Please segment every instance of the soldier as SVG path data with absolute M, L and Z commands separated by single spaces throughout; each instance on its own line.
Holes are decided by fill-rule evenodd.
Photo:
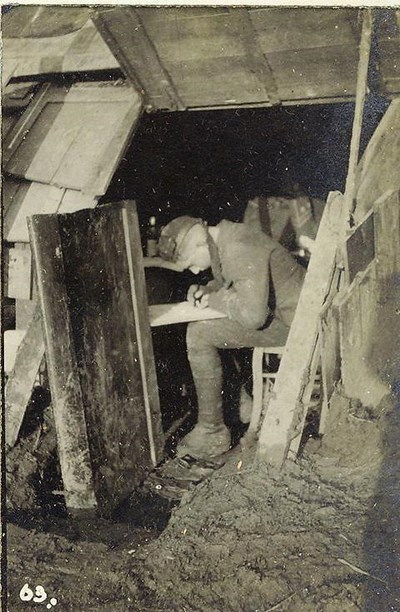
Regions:
M 196 458 L 207 459 L 221 454 L 229 450 L 231 442 L 230 430 L 224 424 L 222 408 L 222 367 L 218 350 L 259 346 L 280 346 L 285 344 L 296 307 L 304 278 L 305 269 L 299 265 L 287 250 L 269 236 L 246 223 L 235 223 L 225 220 L 210 228 L 202 219 L 182 215 L 170 222 L 162 229 L 159 245 L 160 256 L 166 260 L 174 262 L 183 270 L 187 269 L 196 274 L 211 267 L 213 278 L 206 286 L 191 285 L 187 300 L 199 308 L 211 307 L 226 314 L 227 318 L 188 323 L 186 338 L 188 357 L 192 372 L 198 400 L 198 421 L 193 430 L 184 437 L 177 449 L 177 456 L 188 454 Z

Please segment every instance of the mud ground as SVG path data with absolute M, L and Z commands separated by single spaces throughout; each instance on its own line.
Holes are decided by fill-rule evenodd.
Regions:
M 8 608 L 11 612 L 45 609 L 52 597 L 58 599 L 54 609 L 78 612 L 103 611 L 140 611 L 221 612 L 320 611 L 329 612 L 361 610 L 394 612 L 400 610 L 400 540 L 399 533 L 400 487 L 398 473 L 400 420 L 398 403 L 388 395 L 375 412 L 354 405 L 338 393 L 331 407 L 329 432 L 322 440 L 310 439 L 297 463 L 292 463 L 281 471 L 269 471 L 255 462 L 253 453 L 232 452 L 225 465 L 210 478 L 185 493 L 180 503 L 174 503 L 149 495 L 147 499 L 131 498 L 114 521 L 56 516 L 46 510 L 34 513 L 27 500 L 34 492 L 33 488 L 26 491 L 25 508 L 18 509 L 23 496 L 14 495 L 7 533 L 8 557 Z M 19 593 L 25 582 L 30 586 L 43 585 L 48 599 L 43 604 L 20 601 Z

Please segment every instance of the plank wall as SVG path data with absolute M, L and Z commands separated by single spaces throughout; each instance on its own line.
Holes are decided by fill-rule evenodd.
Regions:
M 395 383 L 393 368 L 398 359 L 398 339 L 400 335 L 400 322 L 397 314 L 400 272 L 400 231 L 399 226 L 400 208 L 399 191 L 384 196 L 374 204 L 375 247 L 376 253 L 375 258 L 364 271 L 358 273 L 339 303 L 339 320 L 341 371 L 342 380 L 346 396 L 360 400 L 365 406 L 377 406 L 382 398 L 390 389 L 390 385 Z

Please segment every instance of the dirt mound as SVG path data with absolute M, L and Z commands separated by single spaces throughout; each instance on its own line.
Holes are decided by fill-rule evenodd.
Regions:
M 398 412 L 391 398 L 386 398 L 377 414 L 358 414 L 353 424 L 352 414 L 345 415 L 349 407 L 347 398 L 339 397 L 333 417 L 339 418 L 341 408 L 343 421 L 349 418 L 353 425 L 348 436 L 343 436 L 341 449 L 330 441 L 297 464 L 291 464 L 282 472 L 268 472 L 262 466 L 253 471 L 253 457 L 239 455 L 212 478 L 183 499 L 162 536 L 147 547 L 147 557 L 133 562 L 132 571 L 136 573 L 140 566 L 144 583 L 180 609 L 190 611 L 249 611 L 286 610 L 301 611 L 400 610 L 400 543 L 398 534 L 400 486 L 398 475 L 399 449 L 395 441 L 400 430 Z
M 8 542 L 9 611 L 14 612 L 28 609 L 17 597 L 24 582 L 43 585 L 50 597 L 56 597 L 62 610 L 146 611 L 215 612 L 321 611 L 326 612 L 362 610 L 368 612 L 400 610 L 400 571 L 399 510 L 400 486 L 398 474 L 399 457 L 400 410 L 388 399 L 374 415 L 350 405 L 347 399 L 339 396 L 331 415 L 342 433 L 321 443 L 311 439 L 300 462 L 289 464 L 282 472 L 255 465 L 252 454 L 233 453 L 224 467 L 184 496 L 179 506 L 174 508 L 167 529 L 136 526 L 137 508 L 127 504 L 117 523 L 95 519 L 77 524 L 68 519 L 59 520 L 57 528 L 9 525 Z M 148 500 L 148 514 L 154 501 Z

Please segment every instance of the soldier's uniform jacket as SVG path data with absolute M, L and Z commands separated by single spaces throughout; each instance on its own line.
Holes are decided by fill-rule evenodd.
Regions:
M 250 329 L 258 329 L 268 326 L 272 315 L 290 327 L 294 315 L 305 274 L 305 269 L 297 263 L 290 253 L 277 242 L 266 234 L 244 223 L 235 223 L 225 220 L 218 224 L 219 231 L 216 243 L 210 239 L 210 247 L 212 259 L 212 268 L 214 279 L 208 284 L 209 296 L 209 306 L 223 312 L 231 319 Z

